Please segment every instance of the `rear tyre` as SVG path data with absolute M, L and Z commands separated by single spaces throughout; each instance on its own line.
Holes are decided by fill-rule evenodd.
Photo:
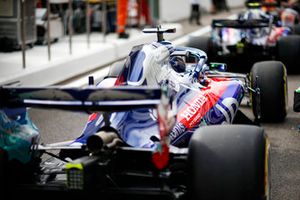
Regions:
M 300 24 L 295 24 L 292 29 L 293 30 L 293 34 L 298 35 L 300 35 Z
M 280 122 L 284 120 L 287 114 L 287 79 L 286 70 L 284 66 L 281 62 L 277 61 L 262 61 L 254 64 L 251 70 L 250 76 L 251 82 L 251 87 L 255 89 L 259 87 L 259 95 L 255 93 L 251 92 L 252 107 L 253 113 L 256 119 L 265 122 Z
M 211 39 L 211 37 L 207 36 L 190 36 L 188 41 L 186 45 L 186 46 L 195 48 L 199 49 L 203 51 L 207 54 L 209 60 L 213 60 L 214 55 L 213 50 L 213 43 Z
M 284 37 L 280 38 L 278 42 L 277 43 L 277 60 L 280 60 L 286 66 L 288 74 L 293 73 L 300 73 L 300 35 L 291 35 Z
M 212 200 L 233 200 L 248 199 L 256 200 L 269 199 L 270 184 L 269 180 L 269 145 L 263 129 L 257 126 L 243 125 L 216 125 L 214 126 L 208 126 L 199 128 L 193 135 L 189 144 L 188 163 L 188 194 L 191 199 Z

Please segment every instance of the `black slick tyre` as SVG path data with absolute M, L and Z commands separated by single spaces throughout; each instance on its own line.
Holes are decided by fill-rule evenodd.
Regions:
M 293 74 L 300 73 L 300 35 L 291 35 L 284 37 L 280 38 L 278 42 L 277 43 L 277 60 L 281 61 L 286 67 L 287 69 L 287 73 L 289 74 Z
M 204 200 L 251 200 L 258 200 L 269 199 L 270 195 L 269 160 L 269 144 L 263 129 L 257 126 L 247 125 L 215 125 L 199 128 L 193 135 L 189 145 L 188 162 L 188 196 L 193 200 L 199 199 Z
M 262 61 L 254 64 L 251 70 L 250 77 L 251 87 L 258 92 L 251 92 L 251 96 L 252 106 L 253 113 L 256 119 L 263 122 L 280 122 L 284 120 L 287 114 L 287 77 L 286 70 L 282 62 L 276 61 Z
M 214 54 L 214 50 L 213 43 L 211 39 L 211 37 L 207 36 L 190 36 L 186 45 L 185 46 L 199 49 L 203 51 L 207 54 L 209 60 L 213 60 L 215 55 Z

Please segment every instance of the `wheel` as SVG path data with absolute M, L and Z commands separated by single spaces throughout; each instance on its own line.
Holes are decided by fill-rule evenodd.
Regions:
M 283 62 L 287 69 L 288 74 L 293 73 L 300 73 L 300 35 L 290 35 L 285 37 L 280 38 L 278 42 L 277 43 L 277 60 L 279 60 L 282 62 Z
M 209 36 L 190 36 L 187 44 L 186 45 L 186 46 L 196 48 L 204 51 L 205 52 L 209 51 L 208 50 L 210 38 Z
M 254 64 L 251 70 L 250 77 L 250 84 L 253 89 L 259 88 L 259 94 L 251 92 L 252 109 L 255 117 L 257 119 L 264 122 L 280 122 L 284 120 L 287 114 L 287 103 L 288 105 L 287 96 L 287 77 L 286 70 L 284 66 L 281 62 L 277 61 L 262 61 Z
M 295 24 L 292 29 L 293 30 L 293 34 L 298 35 L 300 35 L 300 24 Z
M 213 125 L 199 128 L 193 135 L 189 144 L 188 161 L 188 195 L 192 200 L 196 199 L 207 200 L 238 200 L 243 199 L 256 200 L 269 199 L 270 194 L 269 153 L 269 144 L 263 129 L 257 126 L 247 125 Z
M 213 44 L 211 38 L 212 37 L 206 36 L 190 36 L 188 41 L 186 45 L 186 46 L 196 48 L 201 50 L 205 52 L 207 55 L 209 59 L 213 57 L 214 56 L 213 51 Z

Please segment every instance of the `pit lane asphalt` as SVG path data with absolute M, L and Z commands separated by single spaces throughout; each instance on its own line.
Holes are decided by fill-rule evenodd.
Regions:
M 271 145 L 271 200 L 300 200 L 300 133 L 297 129 L 297 125 L 300 124 L 300 113 L 293 112 L 292 105 L 293 107 L 294 90 L 300 86 L 300 75 L 288 75 L 288 113 L 284 122 L 275 124 L 271 123 L 264 123 L 260 125 L 265 129 L 265 131 L 269 137 Z M 29 113 L 32 119 L 41 131 L 41 142 L 48 143 L 65 141 L 66 140 L 71 140 L 81 135 L 81 133 L 87 120 L 88 114 L 84 113 L 54 110 L 34 109 L 30 109 Z M 187 21 L 182 21 L 184 28 L 183 30 L 187 33 L 199 29 L 199 26 L 193 25 L 189 25 Z M 226 16 L 231 13 L 223 13 L 216 16 L 207 16 L 202 18 L 203 25 L 209 25 L 212 18 Z M 249 118 L 253 119 L 252 110 L 248 107 L 242 105 L 241 109 Z

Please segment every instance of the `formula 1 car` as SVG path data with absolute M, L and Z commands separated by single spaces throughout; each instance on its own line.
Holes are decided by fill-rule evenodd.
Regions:
M 187 46 L 198 48 L 207 52 L 209 59 L 227 63 L 230 68 L 230 71 L 247 72 L 249 71 L 255 62 L 267 60 L 278 60 L 284 63 L 287 69 L 288 73 L 296 73 L 300 72 L 300 67 L 296 64 L 300 62 L 299 58 L 300 52 L 300 36 L 294 30 L 294 26 L 292 26 L 285 20 L 275 19 L 274 14 L 271 14 L 262 10 L 261 7 L 266 5 L 255 3 L 245 11 L 241 13 L 239 13 L 236 19 L 217 19 L 213 20 L 211 26 L 212 28 L 211 35 L 203 37 L 195 36 L 190 37 Z M 290 16 L 295 20 L 295 14 L 286 10 L 284 18 L 289 18 L 286 16 Z M 260 6 L 253 6 L 258 4 Z
M 21 195 L 40 198 L 40 194 L 45 195 L 49 198 L 57 197 L 80 198 L 99 196 L 103 199 L 207 199 L 270 199 L 270 185 L 269 158 L 270 144 L 264 130 L 245 115 L 239 109 L 242 100 L 247 96 L 251 96 L 254 115 L 261 121 L 284 120 L 286 113 L 286 72 L 282 63 L 274 61 L 256 63 L 251 72 L 250 78 L 245 75 L 226 72 L 226 65 L 222 63 L 207 63 L 207 54 L 201 50 L 188 47 L 178 47 L 163 38 L 163 33 L 171 33 L 176 30 L 159 28 L 144 29 L 144 33 L 156 33 L 159 41 L 134 47 L 124 62 L 113 66 L 108 75 L 95 86 L 91 85 L 86 88 L 71 88 L 57 87 L 37 88 L 4 86 L 0 88 L 1 102 L 0 181 L 0 194 Z M 26 114 L 19 114 L 18 118 L 9 117 L 10 110 L 17 107 L 41 107 L 94 112 L 90 116 L 81 136 L 71 141 L 53 144 L 39 144 L 35 127 Z

